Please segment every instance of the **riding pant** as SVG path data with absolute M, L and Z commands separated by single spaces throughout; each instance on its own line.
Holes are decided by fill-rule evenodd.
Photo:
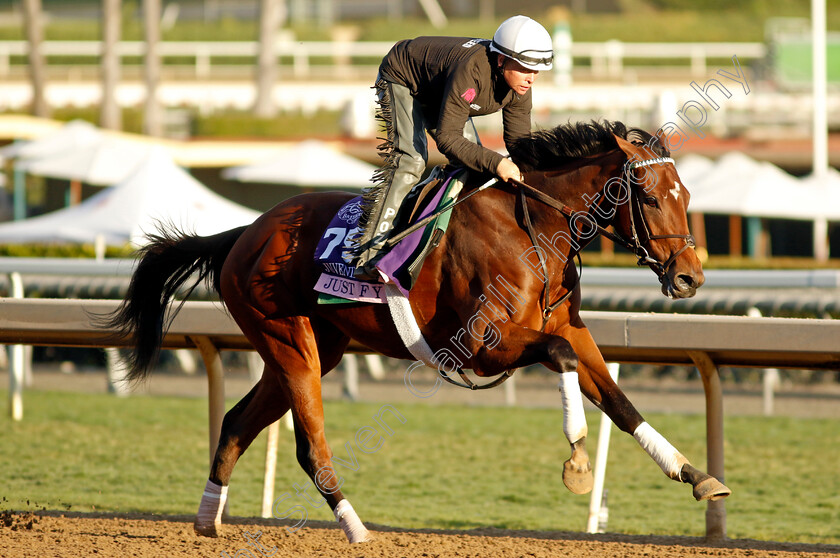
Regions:
M 357 245 L 357 277 L 375 277 L 374 266 L 385 243 L 392 233 L 395 219 L 405 198 L 422 177 L 428 158 L 427 130 L 433 131 L 426 118 L 422 106 L 411 94 L 407 87 L 385 80 L 379 75 L 376 85 L 379 109 L 378 116 L 384 122 L 387 138 L 384 150 L 385 163 L 374 178 L 381 184 L 372 189 L 372 199 L 366 199 L 366 204 L 371 204 L 366 213 L 367 217 Z M 467 122 L 464 136 L 478 144 L 478 139 L 471 122 Z

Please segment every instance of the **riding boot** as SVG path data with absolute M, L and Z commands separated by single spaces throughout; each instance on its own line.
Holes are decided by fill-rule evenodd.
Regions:
M 375 267 L 376 263 L 385 253 L 383 249 L 387 240 L 393 233 L 394 221 L 406 196 L 419 181 L 424 171 L 428 155 L 425 120 L 421 106 L 411 95 L 409 88 L 379 79 L 377 83 L 381 118 L 384 122 L 388 138 L 389 153 L 385 154 L 386 161 L 380 174 L 381 183 L 370 192 L 369 202 L 372 206 L 366 212 L 367 216 L 358 242 L 355 277 L 362 280 L 378 280 L 379 274 Z
M 359 279 L 378 279 L 379 275 L 375 268 L 375 264 L 386 253 L 383 249 L 386 242 L 392 234 L 394 229 L 394 221 L 405 198 L 418 181 L 416 174 L 401 172 L 399 167 L 393 177 L 389 186 L 384 194 L 369 226 L 373 232 L 373 236 L 360 256 L 356 264 L 355 277 Z

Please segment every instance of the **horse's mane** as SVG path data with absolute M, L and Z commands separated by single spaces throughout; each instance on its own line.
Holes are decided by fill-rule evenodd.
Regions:
M 594 120 L 589 122 L 571 122 L 549 129 L 536 131 L 525 137 L 515 140 L 509 149 L 512 158 L 523 171 L 553 168 L 575 159 L 591 156 L 616 148 L 617 144 L 614 135 L 635 143 L 647 145 L 659 156 L 670 156 L 670 151 L 648 132 L 638 128 L 628 128 L 623 122 L 606 120 L 599 122 Z

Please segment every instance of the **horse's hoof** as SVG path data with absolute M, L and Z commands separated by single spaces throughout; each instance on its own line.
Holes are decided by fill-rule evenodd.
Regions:
M 571 460 L 567 460 L 564 464 L 563 477 L 563 481 L 566 487 L 573 493 L 579 495 L 587 494 L 592 490 L 594 483 L 591 466 L 592 465 L 588 462 L 583 470 L 576 467 L 571 463 Z
M 698 501 L 706 500 L 713 501 L 719 500 L 725 498 L 731 494 L 731 490 L 715 478 L 710 476 L 694 486 L 693 493 L 694 497 Z
M 206 537 L 217 538 L 219 535 L 220 525 L 218 526 L 212 523 L 208 524 L 200 524 L 196 521 L 194 524 L 194 530 L 197 535 Z
M 360 539 L 350 541 L 350 544 L 359 544 L 372 542 L 376 539 L 375 535 L 369 531 L 366 531 L 364 535 Z

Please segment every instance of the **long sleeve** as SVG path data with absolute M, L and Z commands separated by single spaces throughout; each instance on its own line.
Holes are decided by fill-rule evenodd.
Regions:
M 463 135 L 464 128 L 471 113 L 470 105 L 476 98 L 480 86 L 479 81 L 468 71 L 470 67 L 465 65 L 453 74 L 446 85 L 440 110 L 439 120 L 437 124 L 435 140 L 439 150 L 451 160 L 459 161 L 468 167 L 472 169 L 484 172 L 495 173 L 497 166 L 503 157 L 499 153 L 473 143 L 466 139 Z

